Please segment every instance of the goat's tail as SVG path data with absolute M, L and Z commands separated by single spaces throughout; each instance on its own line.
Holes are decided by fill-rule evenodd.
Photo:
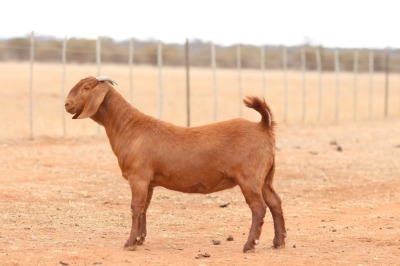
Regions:
M 259 97 L 253 96 L 247 96 L 243 101 L 247 107 L 252 108 L 259 112 L 260 113 L 262 117 L 261 122 L 267 126 L 270 127 L 274 125 L 275 123 L 273 119 L 272 113 L 270 108 L 265 101 L 265 99 L 260 99 Z

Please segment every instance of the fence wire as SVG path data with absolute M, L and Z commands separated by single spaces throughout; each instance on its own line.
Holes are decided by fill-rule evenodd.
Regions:
M 333 102 L 332 123 L 339 123 L 343 115 L 341 99 L 352 97 L 351 116 L 353 121 L 365 119 L 365 116 L 360 115 L 361 95 L 367 93 L 368 111 L 367 119 L 400 117 L 400 95 L 399 83 L 390 79 L 400 76 L 400 51 L 395 49 L 374 50 L 366 49 L 345 49 L 318 47 L 307 45 L 292 47 L 264 45 L 260 47 L 240 44 L 231 46 L 220 46 L 216 44 L 193 41 L 186 44 L 165 44 L 161 42 L 142 42 L 132 39 L 120 42 L 116 42 L 108 38 L 99 38 L 95 40 L 85 40 L 70 38 L 62 40 L 35 37 L 33 33 L 30 37 L 7 40 L 0 40 L 0 64 L 6 65 L 11 63 L 26 64 L 29 60 L 29 135 L 31 139 L 42 134 L 35 132 L 35 88 L 36 78 L 34 70 L 35 64 L 51 63 L 59 64 L 62 75 L 61 84 L 53 84 L 54 87 L 60 86 L 61 99 L 65 98 L 68 80 L 66 69 L 70 64 L 85 65 L 95 65 L 97 75 L 104 74 L 103 65 L 115 64 L 129 72 L 128 85 L 130 102 L 134 102 L 134 95 L 140 88 L 136 89 L 135 68 L 153 66 L 158 70 L 158 103 L 155 107 L 158 111 L 158 118 L 162 119 L 169 106 L 181 104 L 178 100 L 174 102 L 173 96 L 165 95 L 167 79 L 163 69 L 167 67 L 183 68 L 182 75 L 186 75 L 186 121 L 190 121 L 192 103 L 198 99 L 191 99 L 190 87 L 195 87 L 189 75 L 189 68 L 210 68 L 211 79 L 209 86 L 213 88 L 212 104 L 208 104 L 208 109 L 212 109 L 212 122 L 223 120 L 218 110 L 224 107 L 220 98 L 222 83 L 218 81 L 225 71 L 236 71 L 236 79 L 233 74 L 229 83 L 236 84 L 237 113 L 240 117 L 244 116 L 242 100 L 245 90 L 249 90 L 244 83 L 246 71 L 259 72 L 261 87 L 258 94 L 267 98 L 273 91 L 281 97 L 279 111 L 283 123 L 291 123 L 289 118 L 293 112 L 300 114 L 297 123 L 306 123 L 311 120 L 315 123 L 327 123 L 323 118 L 324 106 Z M 278 93 L 276 85 L 268 75 L 281 71 L 281 84 Z M 331 89 L 322 82 L 329 77 L 333 77 L 333 94 L 328 93 Z M 68 136 L 65 114 L 62 114 L 62 136 Z M 383 97 L 381 110 L 377 114 L 376 95 Z M 292 102 L 300 101 L 299 109 L 293 110 Z M 10 77 L 0 74 L 0 81 L 5 81 Z M 343 82 L 350 74 L 352 82 Z M 292 81 L 296 79 L 301 80 L 294 86 Z M 301 91 L 293 97 L 293 91 Z M 1 123 L 7 127 L 13 123 Z M 18 126 L 10 132 L 18 132 Z M 231 93 L 235 95 L 235 89 L 231 88 Z M 5 132 L 0 137 L 8 137 Z M 369 77 L 361 79 L 361 75 Z M 384 83 L 376 85 L 377 81 Z M 312 114 L 315 119 L 309 119 Z M 328 104 L 327 97 L 331 98 Z

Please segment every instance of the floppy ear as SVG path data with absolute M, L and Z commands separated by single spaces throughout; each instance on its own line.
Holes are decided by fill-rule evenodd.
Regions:
M 108 87 L 101 84 L 100 84 L 94 88 L 90 93 L 90 94 L 87 99 L 84 107 L 82 113 L 76 118 L 80 119 L 87 118 L 93 116 L 97 111 L 99 107 L 103 101 L 109 90 L 109 88 Z

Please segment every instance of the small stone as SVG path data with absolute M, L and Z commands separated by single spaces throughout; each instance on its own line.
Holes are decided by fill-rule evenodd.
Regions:
M 233 241 L 234 239 L 232 235 L 229 235 L 226 240 L 229 241 Z
M 204 253 L 202 254 L 197 254 L 199 255 L 195 257 L 195 259 L 206 258 L 208 258 L 212 256 L 208 253 Z
M 229 206 L 230 204 L 231 203 L 225 203 L 227 204 L 222 204 L 221 203 L 220 208 L 225 208 Z
M 296 245 L 293 245 L 293 248 L 296 248 Z
M 220 240 L 212 240 L 212 243 L 215 245 L 220 245 Z

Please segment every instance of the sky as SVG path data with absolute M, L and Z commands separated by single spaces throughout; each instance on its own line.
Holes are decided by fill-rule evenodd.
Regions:
M 29 35 L 32 31 L 37 35 L 46 35 L 60 38 L 71 37 L 86 38 L 109 37 L 119 41 L 133 38 L 143 40 L 151 39 L 169 43 L 183 43 L 187 38 L 213 42 L 220 45 L 244 44 L 265 45 L 298 45 L 306 43 L 331 47 L 358 48 L 400 48 L 400 34 L 398 29 L 400 13 L 400 0 L 394 0 L 251 0 L 131 0 L 2 0 L 2 11 L 0 17 L 0 38 L 21 37 Z

